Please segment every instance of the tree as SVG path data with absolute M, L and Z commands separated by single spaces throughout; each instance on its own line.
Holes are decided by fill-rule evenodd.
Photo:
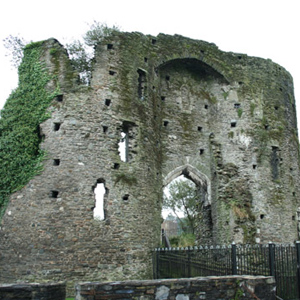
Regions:
M 81 39 L 75 40 L 70 43 L 65 45 L 69 55 L 71 61 L 74 67 L 78 72 L 80 76 L 81 83 L 88 85 L 90 82 L 91 77 L 92 61 L 94 57 L 94 52 L 96 45 L 102 41 L 106 37 L 110 36 L 115 32 L 119 32 L 120 30 L 119 26 L 114 25 L 111 27 L 107 26 L 107 24 L 95 21 L 90 25 L 90 29 L 85 33 Z M 23 56 L 23 51 L 27 43 L 22 37 L 9 35 L 8 37 L 3 40 L 4 47 L 8 50 L 7 56 L 11 56 L 11 62 L 14 67 L 18 68 L 22 60 Z
M 195 220 L 199 199 L 196 187 L 192 181 L 188 180 L 180 180 L 172 182 L 168 187 L 169 189 L 169 195 L 164 194 L 163 204 L 163 208 L 172 210 L 179 220 L 180 220 L 181 226 L 184 232 L 192 231 L 190 232 L 194 233 L 195 229 Z M 182 212 L 185 218 L 179 218 L 179 213 Z
M 7 49 L 7 53 L 6 56 L 11 56 L 11 58 L 10 60 L 13 67 L 18 68 L 22 60 L 23 56 L 23 52 L 24 48 L 27 43 L 22 37 L 9 35 L 9 36 L 4 39 L 3 42 L 4 47 Z
M 92 61 L 94 57 L 94 52 L 96 45 L 102 41 L 106 37 L 110 36 L 115 32 L 119 32 L 120 30 L 118 26 L 109 27 L 104 23 L 100 23 L 95 21 L 90 25 L 90 29 L 83 35 L 83 41 L 79 40 L 75 40 L 69 44 L 65 45 L 72 63 L 75 69 L 79 72 L 81 83 L 88 85 L 90 82 L 91 77 Z

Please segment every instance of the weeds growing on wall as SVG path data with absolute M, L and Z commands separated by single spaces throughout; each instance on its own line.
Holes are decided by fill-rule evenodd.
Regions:
M 0 220 L 4 213 L 10 194 L 20 189 L 32 178 L 42 170 L 42 163 L 45 153 L 41 151 L 39 146 L 42 140 L 39 130 L 39 124 L 48 119 L 47 109 L 53 99 L 58 93 L 58 89 L 51 93 L 45 89 L 46 84 L 52 79 L 41 60 L 41 56 L 42 42 L 38 43 L 31 43 L 24 48 L 24 57 L 19 67 L 19 87 L 11 93 L 1 113 L 0 126 Z

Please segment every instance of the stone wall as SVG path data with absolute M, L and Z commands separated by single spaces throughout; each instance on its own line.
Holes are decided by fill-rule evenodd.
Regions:
M 133 33 L 117 33 L 100 42 L 97 46 L 90 87 L 78 84 L 75 73 L 63 47 L 54 38 L 39 44 L 43 51 L 43 60 L 56 78 L 46 87 L 53 90 L 58 83 L 61 94 L 53 100 L 48 110 L 51 117 L 40 125 L 41 148 L 47 153 L 43 172 L 36 176 L 23 188 L 12 194 L 0 226 L 0 278 L 2 282 L 49 280 L 67 280 L 71 289 L 74 282 L 96 280 L 106 281 L 130 279 L 148 279 L 152 277 L 151 251 L 159 245 L 163 187 L 179 176 L 184 175 L 198 186 L 199 202 L 197 243 L 215 243 L 292 242 L 298 238 L 296 213 L 299 205 L 299 166 L 295 103 L 292 79 L 289 73 L 272 61 L 219 50 L 216 45 L 179 36 L 160 35 L 156 37 Z M 94 218 L 95 198 L 94 190 L 98 184 L 104 186 L 104 218 Z M 120 157 L 119 144 L 122 138 L 125 142 L 125 158 Z
M 34 283 L 30 284 L 22 283 L 24 284 L 19 284 L 0 284 L 0 299 L 3 300 L 37 300 L 35 299 L 42 300 L 66 300 L 66 283 L 46 283 L 42 284 Z
M 222 277 L 210 277 L 183 279 L 157 280 L 141 281 L 132 281 L 101 283 L 81 283 L 76 285 L 76 299 L 86 300 L 101 299 L 125 299 L 148 300 L 162 300 L 166 299 L 181 300 L 198 300 L 203 299 L 210 300 L 223 299 L 221 300 L 241 299 L 248 300 L 252 299 L 269 300 L 275 300 L 275 281 L 273 277 L 253 276 L 226 276 Z

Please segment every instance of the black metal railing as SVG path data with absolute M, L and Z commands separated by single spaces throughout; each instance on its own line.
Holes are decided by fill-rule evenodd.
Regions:
M 266 245 L 261 244 L 249 245 L 237 245 L 233 244 L 228 246 L 205 246 L 181 248 L 159 248 L 155 249 L 153 258 L 154 266 L 154 278 L 158 279 L 167 278 L 179 278 L 204 276 L 243 275 L 255 275 L 274 276 L 276 281 L 277 295 L 285 300 L 299 299 L 300 295 L 300 242 L 294 244 L 276 244 L 270 243 Z

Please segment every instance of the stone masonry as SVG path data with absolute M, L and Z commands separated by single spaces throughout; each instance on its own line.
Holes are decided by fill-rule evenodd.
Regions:
M 274 277 L 254 276 L 223 276 L 217 277 L 211 276 L 209 277 L 204 277 L 181 279 L 150 280 L 140 281 L 129 281 L 104 283 L 96 282 L 88 282 L 76 284 L 76 300 L 110 299 L 161 300 L 171 299 L 169 300 L 213 300 L 220 299 L 224 300 L 241 299 L 245 300 L 249 299 L 271 300 L 276 299 L 275 293 L 276 289 Z
M 49 109 L 51 117 L 40 125 L 43 141 L 40 147 L 48 153 L 43 172 L 34 178 L 22 189 L 12 194 L 0 227 L 0 282 L 12 282 L 18 280 L 66 280 L 72 282 L 86 280 L 100 280 L 147 279 L 152 277 L 151 251 L 159 245 L 163 187 L 182 174 L 195 183 L 199 191 L 197 240 L 199 244 L 216 243 L 292 242 L 298 239 L 299 173 L 299 159 L 295 104 L 292 79 L 289 73 L 271 61 L 240 54 L 223 52 L 213 44 L 178 36 L 159 35 L 155 37 L 135 33 L 116 33 L 100 42 L 96 49 L 91 82 L 89 86 L 80 85 L 63 47 L 54 38 L 43 42 L 43 58 L 50 72 L 55 74 L 62 94 L 54 99 Z M 104 187 L 104 218 L 94 218 L 95 198 L 94 190 L 98 184 Z M 119 151 L 120 139 L 125 143 L 125 158 L 121 159 Z M 47 88 L 55 88 L 53 82 Z

